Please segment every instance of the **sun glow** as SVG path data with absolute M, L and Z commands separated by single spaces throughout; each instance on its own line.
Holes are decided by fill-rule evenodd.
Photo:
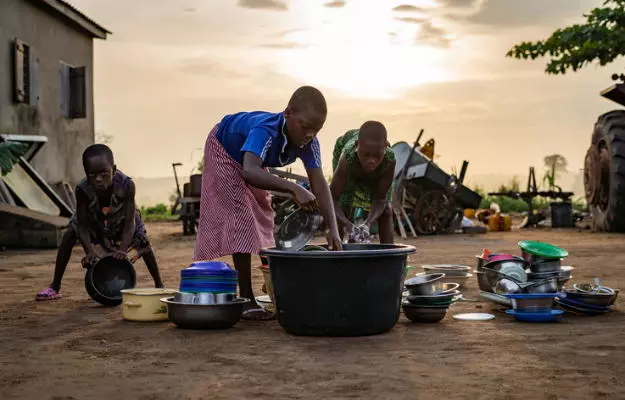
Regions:
M 339 90 L 350 96 L 361 97 L 386 98 L 395 96 L 404 89 L 421 84 L 451 80 L 454 73 L 445 65 L 448 60 L 447 52 L 439 47 L 417 39 L 428 20 L 417 12 L 406 14 L 393 11 L 391 2 L 375 0 L 348 2 L 342 9 L 330 9 L 311 6 L 301 10 L 305 16 L 307 28 L 293 31 L 285 35 L 284 39 L 292 48 L 280 50 L 279 67 L 281 72 L 310 83 Z M 433 7 L 437 3 L 424 0 L 418 6 Z M 398 17 L 412 18 L 409 22 L 397 20 Z

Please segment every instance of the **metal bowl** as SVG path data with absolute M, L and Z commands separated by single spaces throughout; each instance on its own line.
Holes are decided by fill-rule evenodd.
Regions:
M 572 271 L 575 269 L 571 266 L 561 266 L 561 268 L 559 272 L 559 277 L 562 279 L 570 279 L 572 276 Z
M 552 278 L 557 278 L 561 277 L 559 271 L 554 271 L 550 272 L 541 272 L 543 273 L 530 272 L 527 274 L 528 280 L 534 282 Z
M 523 299 L 518 298 L 514 299 L 511 299 L 514 310 L 521 312 L 541 312 L 550 310 L 553 306 L 555 295 L 554 293 L 554 297 L 525 298 Z
M 560 259 L 545 258 L 528 253 L 523 250 L 521 250 L 522 255 L 522 259 L 526 261 L 530 265 L 534 264 L 538 264 L 548 262 L 559 260 L 562 260 Z
M 556 260 L 552 260 L 537 262 L 530 264 L 530 268 L 531 272 L 536 273 L 560 272 L 561 268 L 562 261 L 559 259 Z
M 534 282 L 523 289 L 527 293 L 556 293 L 558 289 L 558 283 L 557 278 L 552 278 Z
M 599 294 L 587 293 L 580 292 L 574 289 L 563 289 L 563 296 L 572 300 L 577 303 L 587 304 L 595 306 L 607 306 L 611 305 L 615 297 L 614 293 L 603 294 Z
M 486 277 L 488 283 L 491 288 L 494 288 L 499 280 L 504 279 L 508 279 L 518 284 L 522 282 L 513 277 L 506 275 L 494 270 L 484 267 L 484 271 L 483 272 Z
M 504 278 L 499 280 L 496 284 L 494 288 L 494 292 L 501 295 L 510 294 L 520 293 L 524 290 L 516 282 L 509 279 Z
M 442 290 L 440 294 L 446 294 L 456 292 L 460 285 L 459 283 L 455 283 L 451 282 L 452 283 L 443 283 L 443 285 Z
M 475 256 L 476 260 L 476 271 L 482 271 L 482 267 L 488 263 L 489 261 L 489 260 L 480 256 L 477 255 Z
M 463 276 L 470 272 L 470 267 L 465 265 L 443 264 L 439 264 L 435 265 L 423 265 L 423 270 L 427 273 L 445 273 L 446 277 L 457 276 Z
M 460 291 L 456 290 L 450 293 L 430 295 L 410 295 L 406 298 L 410 304 L 419 305 L 448 305 L 452 302 L 454 297 L 460 294 Z
M 230 328 L 236 324 L 240 319 L 243 311 L 243 305 L 250 302 L 250 299 L 238 298 L 229 303 L 204 305 L 206 304 L 188 304 L 175 301 L 173 296 L 166 298 L 162 298 L 161 302 L 167 304 L 169 320 L 174 323 L 177 327 L 187 329 L 225 329 Z
M 496 271 L 500 271 L 505 268 L 510 268 L 511 266 L 515 266 L 525 270 L 527 263 L 520 259 L 506 259 L 504 260 L 492 261 L 484 265 L 483 265 L 482 269 L 488 268 Z
M 430 295 L 436 293 L 440 293 L 443 289 L 443 284 L 442 280 L 446 275 L 443 273 L 437 273 L 433 274 L 417 274 L 416 276 L 404 281 L 404 285 L 411 295 Z
M 429 307 L 422 307 L 415 305 L 407 303 L 402 303 L 402 309 L 404 314 L 409 320 L 413 322 L 428 323 L 435 323 L 441 321 L 445 316 L 449 306 L 435 307 L 437 308 Z
M 462 275 L 452 276 L 450 277 L 446 276 L 442 279 L 443 285 L 458 284 L 460 288 L 463 288 L 466 284 L 466 283 L 473 275 L 470 273 L 466 273 Z
M 601 287 L 597 292 L 593 292 L 592 289 L 588 289 L 591 285 L 592 284 L 584 283 L 577 283 L 573 285 L 574 289 L 581 293 L 605 294 L 614 294 L 614 289 L 608 287 L 602 286 Z
M 485 292 L 492 293 L 493 289 L 489 283 L 485 273 L 483 271 L 473 270 L 476 275 L 479 289 Z

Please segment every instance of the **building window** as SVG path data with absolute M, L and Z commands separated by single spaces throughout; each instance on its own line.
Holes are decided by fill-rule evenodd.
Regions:
M 13 42 L 13 57 L 14 75 L 13 79 L 14 93 L 14 102 L 21 104 L 27 104 L 33 106 L 37 106 L 38 96 L 37 89 L 38 61 L 31 46 L 18 39 Z
M 64 117 L 73 119 L 86 118 L 87 111 L 86 102 L 86 67 L 75 67 L 62 62 L 60 64 L 61 92 L 61 112 Z

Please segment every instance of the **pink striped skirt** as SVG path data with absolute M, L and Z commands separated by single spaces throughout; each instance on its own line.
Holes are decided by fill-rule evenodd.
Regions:
M 215 135 L 216 125 L 209 134 L 205 144 L 204 155 L 204 165 L 202 178 L 199 227 L 195 247 L 194 261 L 209 260 L 237 253 L 257 254 L 261 248 L 274 246 L 273 230 L 274 226 L 274 215 L 269 192 L 248 185 L 242 175 L 242 166 L 230 157 Z

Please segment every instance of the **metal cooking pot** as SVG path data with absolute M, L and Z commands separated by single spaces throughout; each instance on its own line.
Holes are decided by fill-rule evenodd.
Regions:
M 123 299 L 122 290 L 135 288 L 136 282 L 136 274 L 132 263 L 128 260 L 118 260 L 110 256 L 104 256 L 95 265 L 88 267 L 85 276 L 85 287 L 87 292 L 92 299 L 101 304 L 107 306 L 115 306 L 121 304 Z
M 238 298 L 231 302 L 220 304 L 191 304 L 176 302 L 172 296 L 168 298 L 162 298 L 160 301 L 167 305 L 169 320 L 175 324 L 178 328 L 195 329 L 225 329 L 230 328 L 236 324 L 240 319 L 243 311 L 243 305 L 250 302 L 250 299 Z

